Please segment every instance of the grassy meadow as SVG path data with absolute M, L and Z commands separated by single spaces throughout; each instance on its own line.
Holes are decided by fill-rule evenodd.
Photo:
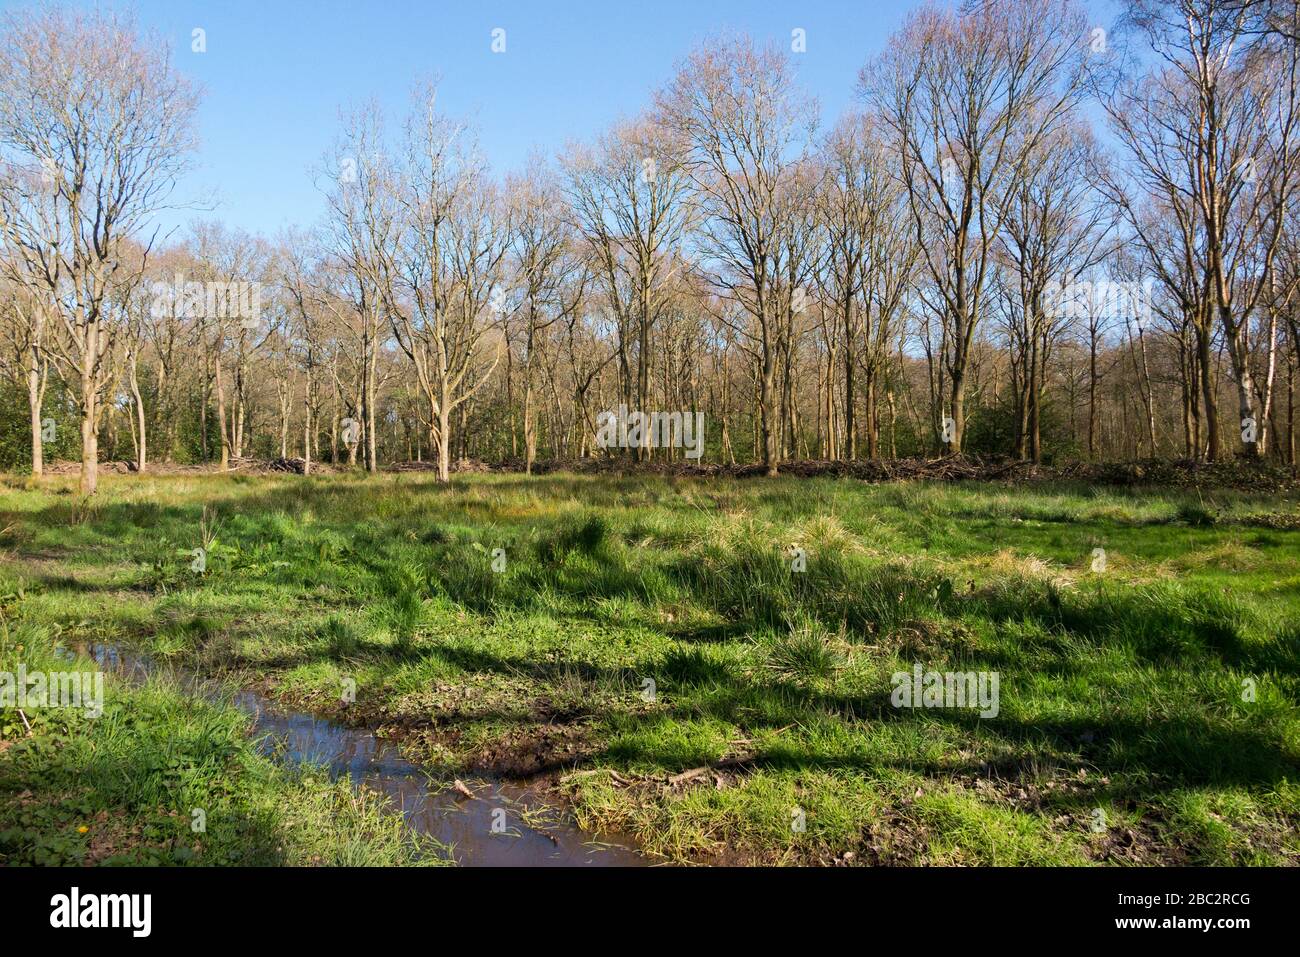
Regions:
M 564 797 L 582 828 L 629 836 L 655 861 L 704 863 L 1062 865 L 1101 864 L 1296 864 L 1300 856 L 1300 508 L 1294 495 L 1090 487 L 1065 483 L 862 483 L 846 480 L 474 475 L 440 486 L 424 473 L 371 476 L 106 476 L 94 501 L 78 498 L 71 479 L 9 479 L 0 491 L 0 669 L 51 667 L 90 643 L 110 643 L 266 692 L 296 708 L 379 729 L 439 778 L 482 773 L 531 781 Z M 401 863 L 424 858 L 373 798 L 311 772 L 291 773 L 253 752 L 241 714 L 161 680 L 134 688 L 110 678 L 105 715 L 94 720 L 54 709 L 29 714 L 31 729 L 0 710 L 0 863 Z M 893 674 L 923 670 L 997 673 L 999 709 L 895 707 Z M 211 808 L 201 841 L 189 831 L 189 807 Z

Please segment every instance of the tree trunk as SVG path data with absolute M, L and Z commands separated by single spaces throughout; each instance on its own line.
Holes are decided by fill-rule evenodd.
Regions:
M 147 460 L 146 425 L 141 393 L 139 387 L 137 373 L 137 356 L 133 350 L 129 357 L 129 383 L 134 405 L 134 411 L 138 436 L 137 473 L 144 474 L 147 469 Z
M 309 475 L 311 466 L 312 456 L 311 438 L 312 432 L 312 405 L 311 401 L 312 389 L 311 377 L 309 373 L 305 395 L 304 405 L 305 409 L 304 430 L 304 476 Z
M 959 366 L 953 369 L 950 378 L 951 397 L 952 439 L 949 446 L 949 451 L 954 454 L 960 454 L 963 448 L 964 428 L 965 423 L 964 410 L 964 380 L 965 374 L 964 361 Z
M 857 452 L 855 411 L 855 370 L 854 344 L 850 326 L 851 310 L 851 300 L 847 300 L 845 310 L 845 353 L 844 416 L 845 458 L 851 461 L 856 458 Z
M 1218 409 L 1212 373 L 1213 367 L 1211 359 L 1211 330 L 1198 324 L 1196 328 L 1197 342 L 1197 354 L 1203 405 L 1205 413 L 1207 440 L 1206 459 L 1210 462 L 1218 462 L 1221 456 L 1218 422 Z
M 222 373 L 222 363 L 219 355 L 215 362 L 215 385 L 217 400 L 217 416 L 221 442 L 220 453 L 220 468 L 223 472 L 229 468 L 230 444 L 226 418 L 225 390 Z
M 778 475 L 779 457 L 776 415 L 775 364 L 772 351 L 765 346 L 761 379 L 761 398 L 760 402 L 762 462 L 765 467 L 765 474 L 770 477 Z
M 1098 404 L 1097 389 L 1098 381 L 1097 358 L 1097 334 L 1092 329 L 1089 339 L 1089 372 L 1088 395 L 1088 429 L 1087 448 L 1089 461 L 1095 461 L 1098 435 Z
M 87 348 L 83 360 L 82 383 L 82 419 L 81 423 L 82 455 L 79 490 L 84 495 L 96 494 L 97 489 L 97 462 L 98 450 L 96 420 L 96 392 L 92 364 L 94 360 L 94 351 Z M 91 343 L 95 339 L 92 332 Z
M 443 401 L 439 402 L 438 417 L 438 445 L 437 449 L 438 457 L 437 478 L 440 483 L 448 483 L 450 479 L 449 471 L 450 457 L 450 421 L 451 411 L 449 407 L 448 394 L 449 390 L 444 381 L 443 392 Z
M 30 416 L 32 473 L 37 478 L 43 475 L 44 452 L 42 414 L 45 379 L 39 357 L 39 350 L 33 345 L 29 351 L 28 384 L 28 395 Z

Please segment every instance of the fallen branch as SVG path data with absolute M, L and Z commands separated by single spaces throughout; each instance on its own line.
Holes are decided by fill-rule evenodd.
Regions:
M 583 778 L 603 774 L 607 775 L 617 784 L 625 786 L 632 783 L 629 779 L 622 775 L 614 769 L 606 768 L 597 768 L 574 771 L 564 775 L 561 780 L 566 781 L 575 778 Z
M 725 759 L 715 764 L 696 767 L 669 777 L 668 782 L 670 786 L 676 786 L 712 772 L 736 767 L 752 763 L 755 758 L 754 754 Z

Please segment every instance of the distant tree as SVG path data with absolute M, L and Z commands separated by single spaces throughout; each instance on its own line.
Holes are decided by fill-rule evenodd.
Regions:
M 805 163 L 811 154 L 818 117 L 817 104 L 799 90 L 790 56 L 776 47 L 758 48 L 749 37 L 720 37 L 702 44 L 686 59 L 657 99 L 660 120 L 681 139 L 687 151 L 685 167 L 701 207 L 702 225 L 699 238 L 711 283 L 726 302 L 739 306 L 749 323 L 738 342 L 757 362 L 762 461 L 768 475 L 777 475 L 781 456 L 778 372 L 783 352 L 788 348 L 793 309 L 798 296 L 789 278 L 802 267 L 791 262 L 791 252 L 801 253 L 805 242 L 799 235 L 811 222 Z M 731 316 L 734 310 L 722 310 L 719 316 Z
M 860 90 L 890 132 L 899 160 L 928 279 L 927 306 L 941 321 L 941 377 L 938 393 L 952 420 L 946 429 L 936 422 L 952 452 L 961 452 L 971 348 L 987 307 L 998 236 L 1035 149 L 1059 126 L 1081 96 L 1083 56 L 1087 35 L 1081 11 L 1069 0 L 1027 0 L 1015 3 L 985 3 L 954 11 L 928 5 L 912 15 L 886 51 L 862 71 Z

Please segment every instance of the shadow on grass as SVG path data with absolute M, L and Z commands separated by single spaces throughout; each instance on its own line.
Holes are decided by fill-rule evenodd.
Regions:
M 612 715 L 625 730 L 606 760 L 657 764 L 672 772 L 671 755 L 631 742 L 670 724 L 713 718 L 747 728 L 772 730 L 821 716 L 884 726 L 924 722 L 1130 783 L 1112 785 L 1136 800 L 1174 784 L 1272 788 L 1297 776 L 1300 764 L 1278 735 L 1205 716 L 1195 703 L 1166 702 L 1149 718 L 1139 702 L 1126 714 L 1073 720 L 1021 721 L 1007 715 L 983 721 L 951 711 L 906 712 L 891 707 L 887 693 L 851 694 L 743 670 L 708 654 L 708 647 L 763 627 L 784 628 L 809 619 L 832 629 L 844 624 L 856 635 L 883 636 L 911 621 L 985 619 L 995 626 L 1028 625 L 1047 636 L 1032 649 L 1044 658 L 1029 667 L 1062 674 L 1076 673 L 1064 636 L 1101 649 L 1123 647 L 1145 664 L 1187 668 L 1190 663 L 1294 679 L 1300 674 L 1300 626 L 1263 637 L 1249 607 L 1213 592 L 1169 586 L 1060 590 L 1046 583 L 1018 579 L 979 594 L 958 593 L 947 578 L 828 555 L 797 576 L 772 542 L 733 554 L 714 547 L 689 557 L 644 557 L 620 545 L 604 524 L 587 517 L 538 519 L 521 509 L 518 516 L 501 520 L 520 533 L 529 560 L 506 576 L 493 573 L 489 559 L 428 531 L 420 540 L 431 558 L 424 586 L 482 614 L 538 609 L 541 594 L 550 592 L 578 602 L 605 600 L 654 601 L 661 591 L 683 593 L 723 618 L 723 623 L 668 631 L 680 640 L 700 645 L 617 668 L 576 660 L 539 661 L 501 656 L 481 648 L 413 643 L 404 649 L 358 639 L 333 646 L 326 640 L 271 659 L 248 660 L 251 665 L 282 668 L 351 656 L 407 661 L 431 656 L 464 671 L 527 677 L 545 688 L 570 676 L 615 688 L 633 687 L 648 673 L 661 679 L 664 711 Z M 377 518 L 365 488 L 311 482 L 245 494 L 227 489 L 221 505 L 243 515 L 243 536 L 276 540 L 275 515 L 328 510 L 328 527 L 347 527 L 354 540 L 383 545 L 392 540 L 397 521 Z M 785 770 L 834 769 L 868 772 L 887 766 L 932 775 L 998 775 L 1007 770 L 977 760 L 884 759 L 873 755 L 831 754 L 784 744 L 755 758 L 753 764 Z M 648 492 L 641 479 L 615 480 L 541 476 L 492 482 L 489 491 L 594 503 Z M 202 508 L 198 505 L 161 509 L 150 503 L 108 503 L 97 510 L 90 533 L 106 540 L 128 528 L 155 528 L 168 520 L 197 527 Z M 428 481 L 404 483 L 402 495 L 428 508 L 457 490 Z M 1028 666 L 1004 648 L 980 649 L 975 659 L 1008 674 Z M 356 560 L 355 571 L 381 580 L 391 562 L 387 551 Z M 69 502 L 18 518 L 67 524 L 75 514 Z M 790 507 L 788 492 L 772 491 L 757 496 L 777 509 Z M 496 504 L 460 502 L 455 508 L 467 514 Z M 376 594 L 392 599 L 397 593 L 379 580 Z

